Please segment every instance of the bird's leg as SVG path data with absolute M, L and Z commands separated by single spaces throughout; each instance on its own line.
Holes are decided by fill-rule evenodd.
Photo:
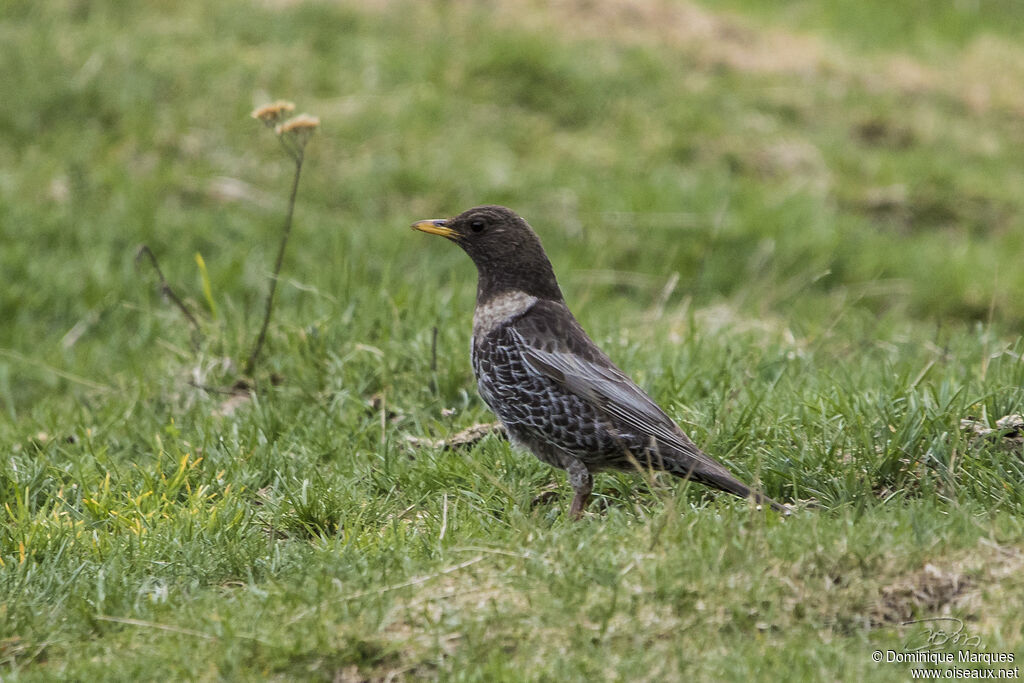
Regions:
M 578 520 L 582 517 L 583 511 L 588 501 L 592 491 L 593 485 L 593 476 L 582 462 L 573 459 L 568 468 L 569 482 L 575 493 L 570 509 L 570 515 L 572 519 Z

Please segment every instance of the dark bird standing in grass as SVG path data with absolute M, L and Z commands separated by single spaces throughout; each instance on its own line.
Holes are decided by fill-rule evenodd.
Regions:
M 787 509 L 736 479 L 719 463 L 701 451 L 644 391 L 614 364 L 586 334 L 565 304 L 551 265 L 538 238 L 526 221 L 508 208 L 481 205 L 451 219 L 418 221 L 412 228 L 448 238 L 464 249 L 478 267 L 478 282 L 472 344 L 472 363 L 482 398 L 503 423 L 511 439 L 531 450 L 541 461 L 566 470 L 575 493 L 569 513 L 579 519 L 591 494 L 594 472 L 608 469 L 635 470 L 643 467 L 662 471 L 771 506 L 784 513 Z

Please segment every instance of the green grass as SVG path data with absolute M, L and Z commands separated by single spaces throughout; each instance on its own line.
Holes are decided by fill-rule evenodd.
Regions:
M 0 676 L 5 680 L 253 679 L 634 680 L 907 680 L 910 665 L 872 663 L 873 650 L 900 649 L 923 634 L 906 620 L 953 614 L 992 651 L 1023 655 L 1024 461 L 1015 434 L 975 438 L 959 424 L 1024 412 L 1024 300 L 1020 69 L 1023 11 L 1011 3 L 962 3 L 929 17 L 903 3 L 790 4 L 778 13 L 766 3 L 621 3 L 404 3 L 82 2 L 9 2 L 0 11 L 0 72 L 7 103 L 0 116 L 0 318 Z M 407 229 L 412 220 L 452 214 L 477 203 L 506 203 L 528 218 L 542 236 L 572 308 L 595 339 L 705 447 L 775 498 L 798 502 L 801 512 L 785 520 L 661 477 L 600 474 L 590 514 L 572 524 L 565 476 L 493 437 L 461 452 L 411 447 L 406 436 L 441 438 L 491 417 L 476 394 L 467 356 L 475 272 L 458 248 Z M 292 238 L 253 398 L 228 408 L 225 395 L 200 389 L 234 382 L 257 333 L 292 169 L 274 139 L 247 115 L 254 106 L 284 96 L 324 122 L 308 149 Z M 160 297 L 154 274 L 132 260 L 143 242 L 202 320 L 203 342 L 195 353 L 182 315 Z

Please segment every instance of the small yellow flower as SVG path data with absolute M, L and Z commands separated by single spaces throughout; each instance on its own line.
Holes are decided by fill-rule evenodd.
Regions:
M 279 100 L 274 102 L 263 105 L 255 109 L 251 114 L 252 118 L 259 120 L 269 126 L 273 126 L 281 120 L 285 114 L 294 111 L 295 107 L 293 103 L 283 100 Z
M 318 117 L 307 115 L 309 114 L 301 114 L 290 119 L 276 126 L 275 133 L 279 135 L 287 133 L 300 133 L 311 132 L 321 125 Z
M 288 149 L 301 157 L 302 151 L 315 130 L 320 126 L 319 118 L 304 113 L 277 125 L 274 130 Z

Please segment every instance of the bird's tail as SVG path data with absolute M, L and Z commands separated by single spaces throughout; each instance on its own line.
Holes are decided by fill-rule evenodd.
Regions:
M 689 456 L 690 468 L 674 467 L 668 470 L 674 475 L 681 478 L 692 480 L 701 484 L 724 491 L 745 499 L 753 499 L 756 503 L 769 506 L 778 512 L 788 515 L 793 512 L 790 508 L 768 497 L 743 483 L 730 474 L 724 467 L 698 450 L 697 452 L 704 458 Z
M 753 499 L 756 503 L 769 506 L 776 511 L 787 515 L 791 514 L 790 508 L 772 499 L 744 484 L 730 475 L 715 472 L 707 473 L 699 473 L 695 472 L 689 477 L 695 481 L 732 494 L 742 498 Z

